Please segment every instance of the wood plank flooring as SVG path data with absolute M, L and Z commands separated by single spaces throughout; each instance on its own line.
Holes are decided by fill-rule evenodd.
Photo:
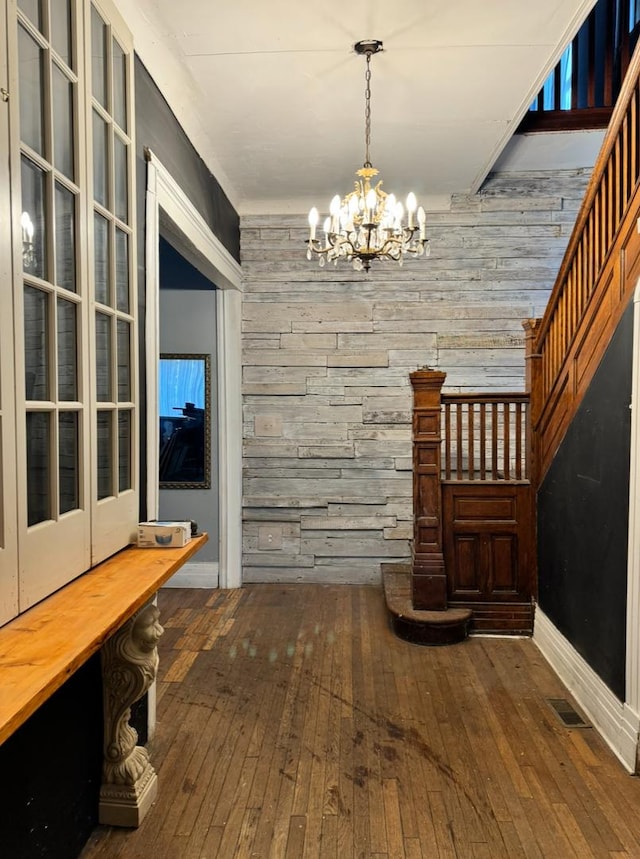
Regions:
M 231 859 L 352 859 L 620 859 L 640 856 L 640 780 L 628 775 L 592 728 L 570 729 L 563 725 L 545 699 L 569 697 L 531 640 L 474 638 L 448 648 L 419 647 L 397 639 L 389 629 L 381 589 L 370 587 L 265 584 L 247 586 L 238 591 L 163 590 L 158 598 L 165 632 L 160 645 L 157 732 L 150 751 L 160 780 L 159 798 L 139 830 L 96 828 L 81 859 Z

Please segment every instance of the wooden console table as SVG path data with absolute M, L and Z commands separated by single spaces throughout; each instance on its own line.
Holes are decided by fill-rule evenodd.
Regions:
M 129 724 L 130 706 L 144 694 L 155 678 L 158 659 L 156 645 L 162 632 L 153 598 L 158 589 L 207 542 L 207 534 L 192 539 L 184 548 L 152 549 L 126 548 L 81 576 L 0 629 L 0 744 L 13 733 L 83 664 L 97 651 L 101 650 L 104 693 L 105 730 L 103 772 L 100 805 L 100 822 L 126 826 L 138 826 L 157 794 L 157 779 L 145 748 L 136 745 L 137 734 Z

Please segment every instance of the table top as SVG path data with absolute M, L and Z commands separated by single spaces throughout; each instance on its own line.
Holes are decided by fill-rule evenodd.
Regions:
M 143 606 L 168 579 L 205 544 L 209 537 L 203 533 L 181 548 L 126 548 L 85 573 L 10 622 L 0 628 L 0 744 L 4 741 L 21 725 L 85 662 L 96 652 L 109 637 Z

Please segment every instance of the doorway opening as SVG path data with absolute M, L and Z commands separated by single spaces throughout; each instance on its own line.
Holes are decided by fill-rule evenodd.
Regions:
M 215 561 L 202 559 L 183 569 L 183 575 L 192 578 L 178 584 L 188 586 L 233 588 L 241 586 L 242 454 L 241 361 L 241 271 L 239 265 L 213 233 L 186 195 L 152 152 L 147 151 L 146 244 L 145 252 L 146 270 L 147 456 L 147 518 L 156 519 L 168 514 L 172 508 L 161 501 L 158 476 L 160 441 L 159 361 L 166 342 L 164 328 L 185 327 L 191 314 L 185 310 L 191 302 L 196 310 L 198 292 L 209 307 L 205 319 L 213 327 L 211 347 L 211 388 L 215 393 L 215 421 L 212 413 L 211 434 L 215 452 L 217 533 L 209 532 L 209 547 L 215 549 Z M 160 251 L 161 244 L 169 246 L 189 267 L 200 288 L 165 302 L 164 293 L 179 293 L 179 290 L 161 290 L 162 268 Z M 214 568 L 208 565 L 217 563 L 217 582 L 213 580 Z M 214 288 L 202 288 L 200 277 Z M 203 354 L 207 350 L 194 349 L 189 352 Z M 188 331 L 179 335 L 187 341 Z M 177 502 L 183 511 L 187 505 Z
M 198 531 L 205 531 L 210 538 L 192 562 L 186 565 L 171 581 L 171 585 L 183 587 L 219 587 L 219 523 L 216 293 L 215 284 L 194 266 L 164 238 L 161 231 L 159 246 L 159 431 L 159 492 L 158 519 L 163 520 L 196 522 Z

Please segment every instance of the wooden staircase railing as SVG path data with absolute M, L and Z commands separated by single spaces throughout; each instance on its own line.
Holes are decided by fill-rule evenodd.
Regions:
M 474 393 L 470 394 L 442 394 L 443 480 L 477 480 L 481 481 L 528 480 L 529 476 L 529 393 Z
M 413 426 L 414 533 L 411 575 L 413 609 L 430 612 L 473 611 L 473 628 L 489 632 L 530 632 L 532 628 L 532 599 L 535 568 L 532 490 L 529 478 L 529 395 L 525 393 L 442 394 L 445 373 L 426 368 L 410 374 L 414 395 Z M 439 621 L 430 617 L 429 622 L 435 626 Z
M 611 120 L 544 316 L 540 321 L 528 321 L 528 363 L 527 384 L 531 394 L 534 464 L 538 482 L 544 476 L 631 296 L 640 272 L 640 236 L 637 231 L 640 204 L 640 49 L 636 49 Z

